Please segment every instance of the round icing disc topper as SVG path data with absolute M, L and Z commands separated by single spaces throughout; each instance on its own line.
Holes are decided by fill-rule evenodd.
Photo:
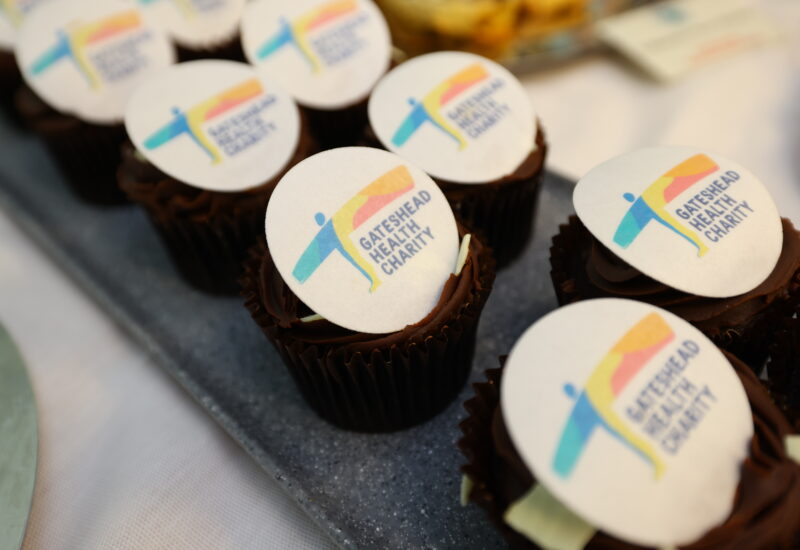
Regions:
M 277 78 L 299 103 L 305 106 L 326 110 L 348 107 L 365 99 L 378 80 L 388 69 L 391 53 L 390 35 L 385 21 L 379 9 L 369 0 L 254 0 L 247 5 L 242 21 L 242 42 L 248 60 L 254 65 Z
M 537 129 L 534 112 L 526 93 L 519 82 L 509 71 L 492 61 L 473 54 L 461 52 L 438 52 L 414 58 L 399 65 L 381 80 L 370 97 L 368 111 L 371 126 L 384 147 L 408 159 L 436 178 L 459 183 L 488 183 L 513 173 L 536 148 L 535 140 Z
M 178 43 L 185 46 L 198 48 L 211 47 L 233 38 L 237 34 L 246 0 L 138 0 L 140 4 L 153 14 L 168 34 Z
M 31 10 L 49 0 L 0 0 L 0 50 L 8 51 L 13 50 L 17 34 L 17 30 Z
M 76 116 L 92 123 L 111 124 L 121 122 L 129 96 L 137 86 L 155 73 L 174 62 L 174 51 L 166 36 L 136 4 L 117 0 L 60 0 L 47 3 L 30 12 L 20 28 L 15 49 L 18 62 L 25 81 L 44 100 L 59 111 Z
M 753 430 L 752 413 L 741 381 L 722 353 L 696 328 L 669 312 L 633 300 L 601 299 L 579 302 L 549 313 L 526 331 L 514 347 L 506 363 L 501 386 L 502 413 L 514 445 L 539 482 L 563 504 L 597 528 L 633 544 L 661 548 L 690 544 L 727 519 L 733 507 L 743 461 L 748 457 Z
M 425 318 L 438 303 L 444 286 L 456 266 L 459 249 L 458 233 L 452 210 L 436 184 L 423 172 L 392 153 L 372 148 L 348 147 L 326 151 L 305 159 L 288 171 L 278 184 L 267 207 L 266 234 L 270 253 L 281 276 L 300 300 L 325 319 L 350 330 L 377 334 L 398 331 Z
M 138 88 L 131 99 L 125 117 L 127 131 L 136 148 L 152 163 L 168 175 L 188 184 L 213 191 L 234 192 L 262 185 L 276 176 L 287 166 L 297 147 L 300 135 L 299 111 L 290 96 L 275 82 L 246 64 L 220 60 L 200 60 L 176 65 L 162 72 Z
M 717 154 L 689 147 L 656 147 L 637 150 L 601 164 L 581 178 L 574 190 L 573 202 L 580 220 L 599 241 L 620 258 L 646 275 L 676 289 L 696 295 L 722 298 L 746 293 L 761 284 L 773 270 L 780 256 L 782 247 L 782 224 L 774 202 L 762 183 L 745 168 Z

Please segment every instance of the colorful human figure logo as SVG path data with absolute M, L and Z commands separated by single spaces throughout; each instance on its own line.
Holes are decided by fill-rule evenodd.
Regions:
M 184 134 L 188 135 L 211 159 L 212 165 L 221 162 L 222 158 L 219 151 L 206 136 L 202 129 L 203 124 L 227 112 L 236 107 L 257 97 L 264 92 L 261 83 L 257 78 L 252 78 L 234 86 L 184 111 L 177 107 L 172 108 L 173 120 L 169 122 L 151 134 L 144 142 L 145 148 L 149 150 L 156 149 Z
M 262 61 L 288 45 L 293 45 L 310 66 L 311 71 L 315 73 L 321 71 L 321 64 L 318 58 L 309 45 L 309 34 L 314 31 L 332 22 L 354 13 L 358 10 L 356 0 L 333 0 L 311 10 L 291 22 L 283 16 L 279 20 L 280 28 L 276 34 L 267 39 L 263 45 L 256 52 L 256 58 Z
M 440 110 L 451 101 L 478 83 L 489 77 L 488 72 L 482 64 L 476 62 L 446 79 L 431 90 L 421 101 L 409 97 L 408 101 L 412 109 L 393 135 L 392 142 L 397 147 L 403 146 L 424 123 L 430 122 L 445 134 L 455 140 L 460 151 L 468 145 L 466 141 L 458 131 L 446 121 Z
M 614 242 L 624 248 L 628 248 L 650 222 L 654 220 L 660 223 L 696 247 L 701 258 L 709 249 L 702 241 L 697 234 L 684 226 L 667 211 L 666 206 L 684 191 L 720 168 L 708 155 L 698 154 L 689 158 L 668 171 L 642 192 L 638 198 L 629 192 L 623 195 L 626 200 L 632 203 L 619 225 L 613 238 Z
M 318 212 L 315 216 L 315 221 L 321 228 L 298 260 L 293 270 L 293 275 L 298 282 L 302 284 L 319 268 L 332 252 L 337 251 L 370 282 L 369 292 L 373 292 L 382 284 L 370 262 L 363 258 L 350 238 L 350 234 L 395 199 L 413 189 L 414 181 L 407 167 L 401 165 L 387 172 L 362 189 L 326 221 L 324 214 Z
M 618 440 L 652 466 L 656 480 L 662 476 L 665 468 L 663 463 L 651 445 L 633 432 L 613 409 L 614 401 L 647 363 L 675 337 L 674 332 L 658 313 L 650 313 L 633 326 L 611 349 L 602 359 L 589 377 L 583 389 L 579 394 L 571 384 L 564 385 L 565 392 L 575 402 L 561 435 L 553 460 L 553 468 L 559 476 L 566 479 L 571 475 L 596 429 L 601 428 Z
M 133 10 L 112 15 L 95 22 L 78 25 L 70 29 L 60 29 L 57 33 L 57 40 L 55 45 L 50 48 L 34 61 L 29 70 L 33 76 L 39 75 L 61 60 L 67 58 L 72 60 L 76 68 L 85 77 L 91 89 L 99 89 L 101 85 L 101 80 L 89 59 L 87 53 L 87 47 L 99 43 L 140 27 L 142 23 L 139 13 Z

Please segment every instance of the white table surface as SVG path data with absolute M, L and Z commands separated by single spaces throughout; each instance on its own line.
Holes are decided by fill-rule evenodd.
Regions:
M 0 318 L 16 339 L 29 365 L 38 402 L 40 437 L 38 476 L 25 549 L 289 549 L 333 547 L 329 541 L 266 474 L 124 333 L 24 235 L 0 211 Z M 783 215 L 800 221 L 800 38 L 796 35 L 781 43 L 721 61 L 670 86 L 657 86 L 619 60 L 598 56 L 524 79 L 552 144 L 548 167 L 574 177 L 607 158 L 636 147 L 655 144 L 702 145 L 740 162 L 760 177 L 774 195 Z M 800 0 L 764 0 L 765 5 L 787 29 L 800 29 Z

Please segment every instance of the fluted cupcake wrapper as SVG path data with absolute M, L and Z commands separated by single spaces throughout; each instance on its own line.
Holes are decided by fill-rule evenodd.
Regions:
M 159 233 L 169 252 L 174 264 L 186 281 L 202 291 L 217 294 L 234 294 L 238 292 L 237 280 L 241 274 L 241 266 L 249 248 L 263 232 L 263 215 L 252 214 L 239 216 L 235 219 L 219 216 L 209 221 L 199 221 L 188 218 L 166 219 L 148 211 L 151 221 Z
M 6 115 L 10 121 L 19 126 L 23 125 L 22 120 L 14 103 L 14 98 L 23 81 L 15 60 L 14 52 L 4 51 L 0 51 L 0 108 Z
M 290 331 L 277 326 L 274 319 L 264 310 L 259 282 L 259 271 L 267 247 L 263 241 L 252 249 L 244 265 L 244 273 L 240 282 L 245 303 L 253 318 L 278 351 L 306 401 L 321 417 L 342 428 L 363 431 L 387 431 L 404 428 L 421 422 L 436 414 L 455 398 L 470 373 L 475 344 L 475 337 L 480 315 L 490 292 L 494 274 L 492 258 L 481 258 L 480 274 L 481 288 L 472 293 L 470 302 L 458 308 L 449 322 L 422 338 L 413 338 L 407 342 L 377 347 L 365 352 L 351 344 L 312 344 L 292 338 Z
M 216 44 L 212 43 L 205 46 L 191 48 L 180 44 L 176 44 L 176 49 L 177 57 L 179 62 L 184 62 L 205 59 L 219 59 L 243 62 L 246 62 L 239 32 L 236 35 L 227 40 Z
M 491 446 L 487 443 L 492 440 L 492 429 L 493 415 L 500 401 L 500 383 L 502 376 L 502 367 L 485 371 L 486 381 L 473 384 L 475 395 L 463 404 L 469 415 L 458 425 L 463 435 L 456 444 L 468 462 L 460 467 L 462 474 L 468 477 L 471 483 L 471 488 L 467 496 L 469 502 L 476 504 L 483 508 L 492 524 L 503 536 L 512 548 L 538 549 L 535 544 L 509 527 L 503 519 L 504 512 L 511 503 L 498 501 L 498 495 L 490 488 L 495 484 L 492 478 L 492 458 Z
M 797 310 L 800 303 L 800 284 L 797 289 L 784 297 L 773 300 L 765 309 L 745 319 L 736 326 L 715 327 L 713 331 L 697 324 L 694 325 L 719 347 L 734 354 L 747 364 L 760 371 L 769 357 L 774 328 L 779 326 L 783 320 L 791 319 Z M 568 223 L 560 226 L 559 231 L 552 239 L 550 251 L 551 277 L 559 305 L 564 305 L 599 296 L 586 296 L 582 294 L 569 268 L 571 256 L 578 248 L 583 228 L 577 218 L 571 217 Z M 800 271 L 793 276 L 800 279 Z
M 531 237 L 533 219 L 539 194 L 539 187 L 542 170 L 529 178 L 513 181 L 476 185 L 444 183 L 441 187 L 454 212 L 461 223 L 481 236 L 494 252 L 498 267 L 506 266 L 521 253 Z
M 56 115 L 63 118 L 63 123 L 49 118 L 46 124 L 35 121 L 25 121 L 28 126 L 41 138 L 73 191 L 85 201 L 98 204 L 121 204 L 126 202 L 124 194 L 117 187 L 116 172 L 121 160 L 120 151 L 121 145 L 126 138 L 126 133 L 122 124 L 108 126 L 86 123 L 66 115 Z
M 355 145 L 363 134 L 368 122 L 367 111 L 367 99 L 353 105 L 339 109 L 333 110 L 316 109 L 309 107 L 302 107 L 302 111 L 307 118 L 311 131 L 323 150 L 339 147 Z

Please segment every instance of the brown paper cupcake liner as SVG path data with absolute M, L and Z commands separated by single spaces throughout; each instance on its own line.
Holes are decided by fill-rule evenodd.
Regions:
M 280 327 L 264 308 L 260 277 L 261 266 L 268 253 L 265 242 L 262 238 L 252 249 L 244 265 L 244 274 L 240 282 L 245 303 L 253 318 L 278 351 L 306 401 L 321 417 L 342 428 L 363 431 L 390 431 L 417 424 L 433 416 L 453 400 L 465 382 L 471 369 L 477 326 L 494 278 L 494 264 L 486 248 L 478 257 L 480 287 L 473 290 L 468 301 L 458 307 L 449 321 L 431 331 L 399 344 L 386 344 L 366 351 L 363 343 L 327 343 L 313 344 L 293 338 L 291 330 Z
M 472 485 L 467 497 L 468 502 L 477 504 L 484 510 L 493 526 L 499 531 L 512 548 L 539 549 L 536 545 L 509 527 L 503 519 L 504 512 L 511 503 L 499 501 L 500 497 L 490 488 L 497 485 L 492 476 L 492 463 L 494 459 L 491 448 L 487 442 L 492 441 L 492 431 L 493 415 L 500 401 L 500 381 L 502 377 L 502 367 L 485 371 L 486 381 L 473 384 L 475 395 L 463 404 L 469 415 L 458 425 L 463 435 L 456 444 L 468 462 L 460 467 L 463 474 L 468 477 Z
M 62 114 L 43 104 L 28 87 L 21 87 L 15 95 L 15 104 L 26 125 L 41 138 L 72 190 L 85 201 L 100 204 L 121 204 L 126 202 L 125 197 L 116 184 L 116 170 L 120 163 L 120 147 L 127 136 L 122 123 L 108 126 L 87 123 L 69 115 Z
M 440 183 L 441 188 L 460 222 L 483 237 L 485 241 L 493 250 L 499 268 L 507 265 L 521 253 L 531 236 L 533 219 L 538 198 L 541 170 L 529 178 L 508 182 L 479 185 Z
M 784 297 L 775 299 L 762 311 L 752 315 L 737 325 L 718 328 L 713 331 L 706 330 L 701 326 L 697 327 L 719 347 L 734 354 L 747 364 L 760 371 L 770 355 L 774 329 L 784 321 L 792 318 L 800 303 L 800 283 Z M 613 295 L 600 293 L 590 296 L 583 295 L 574 277 L 570 272 L 570 260 L 586 231 L 575 216 L 570 216 L 568 223 L 561 225 L 557 234 L 553 237 L 550 251 L 551 277 L 558 302 L 560 306 L 587 299 Z M 800 271 L 793 276 L 800 282 Z
M 368 121 L 367 110 L 367 99 L 351 106 L 335 110 L 325 110 L 308 107 L 301 107 L 309 123 L 310 130 L 323 150 L 339 147 L 356 145 L 363 134 Z
M 178 62 L 184 62 L 205 59 L 219 59 L 243 62 L 247 63 L 241 42 L 240 35 L 237 33 L 234 37 L 219 44 L 210 44 L 204 47 L 190 47 L 175 43 Z
M 241 266 L 249 247 L 256 242 L 258 235 L 263 233 L 263 213 L 253 213 L 238 216 L 235 220 L 227 217 L 217 216 L 213 220 L 167 219 L 150 211 L 145 207 L 152 222 L 169 252 L 173 263 L 184 279 L 199 290 L 215 294 L 234 294 L 238 292 L 237 280 L 241 275 Z
M 23 126 L 22 120 L 14 104 L 14 97 L 18 90 L 22 85 L 23 81 L 17 65 L 13 52 L 5 51 L 0 51 L 0 109 L 11 122 L 18 126 Z

